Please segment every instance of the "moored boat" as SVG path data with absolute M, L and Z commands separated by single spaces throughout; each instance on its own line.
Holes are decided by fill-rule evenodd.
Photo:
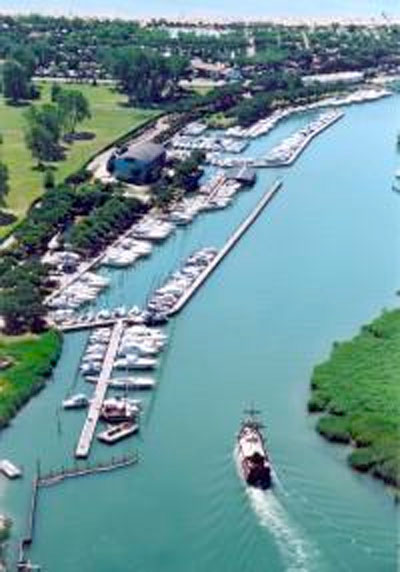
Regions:
M 152 378 L 148 377 L 133 377 L 120 377 L 109 379 L 107 383 L 109 388 L 113 389 L 117 389 L 125 391 L 129 391 L 153 389 L 156 385 L 156 381 Z M 88 376 L 85 380 L 91 383 L 97 383 L 98 378 L 94 376 Z
M 240 471 L 244 480 L 249 486 L 265 490 L 271 486 L 271 467 L 265 444 L 264 437 L 261 431 L 263 426 L 256 418 L 257 411 L 253 409 L 247 411 L 248 416 L 243 422 L 237 437 L 237 442 L 236 453 Z
M 89 404 L 89 400 L 86 395 L 82 393 L 83 394 L 77 394 L 67 399 L 63 400 L 62 405 L 64 409 L 79 409 L 86 408 Z
M 139 431 L 139 424 L 134 422 L 125 422 L 118 425 L 112 426 L 101 432 L 97 436 L 98 440 L 108 444 L 113 444 Z
M 130 402 L 130 400 L 118 398 L 110 398 L 103 403 L 100 415 L 103 420 L 109 423 L 119 423 L 128 421 L 135 422 L 139 413 L 139 406 Z

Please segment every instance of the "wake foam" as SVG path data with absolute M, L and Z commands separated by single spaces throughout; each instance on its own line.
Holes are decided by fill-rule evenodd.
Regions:
M 284 561 L 286 572 L 310 572 L 320 570 L 319 564 L 321 564 L 319 551 L 305 536 L 292 520 L 290 516 L 273 489 L 266 491 L 244 485 L 251 506 L 258 519 L 261 526 L 267 529 L 272 535 Z M 243 480 L 237 456 L 237 450 L 235 450 L 235 460 L 239 476 Z M 278 487 L 283 490 L 283 486 L 278 480 L 276 475 L 273 475 L 273 481 Z
M 257 517 L 261 526 L 265 527 L 273 536 L 280 552 L 284 560 L 287 572 L 309 572 L 315 568 L 316 561 L 318 552 L 306 538 L 304 537 L 291 520 L 285 509 L 272 491 L 264 491 L 246 486 L 246 492 L 248 496 L 251 506 Z

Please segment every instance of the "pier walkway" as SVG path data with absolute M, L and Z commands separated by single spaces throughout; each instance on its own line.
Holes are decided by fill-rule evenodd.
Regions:
M 105 356 L 102 367 L 89 408 L 87 417 L 81 433 L 75 453 L 76 458 L 85 458 L 88 456 L 100 413 L 101 408 L 107 391 L 108 381 L 110 379 L 113 366 L 124 327 L 124 322 L 121 318 L 115 324 L 113 328 L 109 344 Z
M 255 221 L 267 205 L 272 199 L 282 186 L 282 180 L 277 180 L 261 199 L 253 210 L 232 235 L 224 246 L 210 264 L 198 277 L 193 283 L 182 298 L 178 301 L 176 305 L 172 307 L 168 314 L 173 315 L 177 314 L 186 304 L 202 285 L 212 273 L 224 258 L 232 249 L 240 239 Z

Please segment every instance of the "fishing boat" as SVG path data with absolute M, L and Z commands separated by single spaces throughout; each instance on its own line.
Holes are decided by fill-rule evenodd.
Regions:
M 101 441 L 108 444 L 113 444 L 139 431 L 139 424 L 134 422 L 126 422 L 109 427 L 105 430 L 101 432 L 96 437 Z
M 269 458 L 266 449 L 264 437 L 262 431 L 263 425 L 258 421 L 256 417 L 259 412 L 254 409 L 246 410 L 247 417 L 242 423 L 240 430 L 237 436 L 237 444 L 236 451 L 237 459 L 240 471 L 244 480 L 249 486 L 265 490 L 271 486 L 271 467 Z

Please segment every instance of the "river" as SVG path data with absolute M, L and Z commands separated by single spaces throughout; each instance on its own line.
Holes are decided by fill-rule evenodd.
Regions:
M 40 492 L 35 540 L 30 555 L 46 572 L 121 572 L 126 570 L 174 572 L 333 571 L 391 572 L 396 570 L 396 508 L 381 484 L 351 471 L 345 463 L 346 447 L 328 445 L 314 430 L 315 418 L 307 416 L 306 405 L 313 366 L 327 357 L 333 341 L 352 337 L 361 325 L 396 303 L 395 292 L 400 282 L 398 257 L 400 233 L 399 198 L 390 188 L 397 162 L 395 139 L 400 120 L 398 95 L 379 102 L 347 108 L 345 118 L 314 140 L 294 166 L 281 171 L 261 170 L 255 189 L 241 193 L 232 208 L 201 216 L 189 227 L 179 231 L 135 269 L 103 271 L 112 277 L 112 288 L 98 300 L 97 308 L 126 303 L 143 303 L 148 293 L 187 254 L 203 244 L 220 246 L 279 173 L 284 178 L 284 187 L 220 267 L 178 317 L 169 325 L 170 343 L 157 375 L 160 385 L 148 401 L 141 436 L 117 445 L 112 454 L 139 448 L 141 458 L 139 465 L 119 472 L 70 481 Z M 47 388 L 30 402 L 1 436 L 2 455 L 24 465 L 25 477 L 17 483 L 0 479 L 0 507 L 14 519 L 13 542 L 23 532 L 28 508 L 31 477 L 38 458 L 43 470 L 73 464 L 72 453 L 85 415 L 81 412 L 59 412 L 60 403 L 70 389 L 88 389 L 76 373 L 86 334 L 66 334 L 63 355 Z M 234 440 L 244 407 L 253 402 L 262 410 L 277 482 L 273 491 L 248 493 L 239 480 L 233 459 Z M 264 149 L 305 122 L 307 117 L 293 117 L 253 144 L 254 153 Z M 111 450 L 95 443 L 90 459 L 108 459 Z

